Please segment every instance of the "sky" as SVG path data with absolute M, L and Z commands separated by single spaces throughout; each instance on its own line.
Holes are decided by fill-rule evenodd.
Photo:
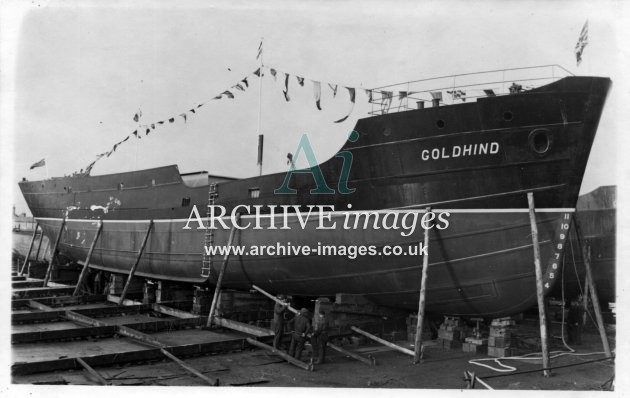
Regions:
M 357 97 L 357 105 L 346 123 L 332 123 L 347 113 L 349 106 L 347 93 L 341 92 L 334 100 L 324 83 L 321 112 L 315 109 L 311 85 L 300 88 L 291 80 L 291 102 L 284 101 L 281 79 L 264 76 L 261 96 L 257 81 L 233 100 L 208 101 L 259 67 L 256 55 L 262 37 L 264 65 L 319 81 L 366 88 L 428 77 L 527 66 L 558 64 L 577 74 L 611 77 L 614 85 L 600 124 L 582 188 L 585 193 L 599 186 L 617 183 L 617 133 L 619 129 L 621 43 L 622 3 L 604 1 L 595 6 L 585 2 L 397 2 L 394 6 L 380 2 L 181 2 L 53 1 L 10 9 L 21 17 L 12 22 L 14 47 L 5 53 L 4 63 L 13 67 L 9 82 L 12 86 L 11 110 L 6 116 L 3 140 L 10 147 L 12 200 L 19 212 L 28 210 L 15 183 L 24 176 L 30 181 L 79 171 L 137 128 L 132 116 L 141 109 L 141 122 L 149 123 L 176 116 L 176 122 L 158 129 L 140 140 L 128 140 L 113 155 L 96 163 L 92 175 L 177 164 L 181 172 L 206 170 L 213 174 L 243 177 L 256 175 L 258 120 L 265 137 L 264 174 L 287 170 L 286 153 L 295 151 L 301 135 L 307 133 L 319 162 L 329 158 L 339 149 L 358 118 L 365 117 L 371 108 L 362 92 Z M 589 41 L 582 64 L 577 68 L 573 50 L 583 24 L 589 19 Z M 185 122 L 177 115 L 201 103 L 206 104 Z M 29 170 L 30 165 L 45 157 L 47 167 Z

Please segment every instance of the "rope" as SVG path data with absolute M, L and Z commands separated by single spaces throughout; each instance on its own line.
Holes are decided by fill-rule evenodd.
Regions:
M 518 369 L 516 367 L 507 365 L 501 362 L 501 360 L 531 360 L 542 361 L 542 353 L 531 353 L 520 356 L 474 359 L 467 361 L 471 364 L 487 368 L 493 371 L 501 373 L 507 373 L 514 372 Z M 566 343 L 564 336 L 564 322 L 565 324 L 564 307 L 565 300 L 564 291 L 565 286 L 564 273 L 564 258 L 563 256 L 562 269 L 562 279 L 561 290 L 563 307 L 562 310 L 561 337 L 563 344 L 569 351 L 554 351 L 550 352 L 550 359 L 554 359 L 565 355 L 574 356 L 587 356 L 605 354 L 605 352 L 577 353 Z M 479 362 L 485 362 L 488 361 L 493 361 L 502 368 L 495 367 Z M 510 374 L 521 374 L 519 372 Z M 537 369 L 536 373 L 542 369 Z M 541 356 L 534 356 L 532 355 L 540 355 Z

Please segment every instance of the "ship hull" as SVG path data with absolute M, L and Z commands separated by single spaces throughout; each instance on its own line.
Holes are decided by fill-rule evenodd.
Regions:
M 300 174 L 281 173 L 237 180 L 209 176 L 204 186 L 184 181 L 176 166 L 93 177 L 84 175 L 33 182 L 25 181 L 19 183 L 28 205 L 53 242 L 62 219 L 67 219 L 59 250 L 70 259 L 84 260 L 99 219 L 104 221 L 104 229 L 90 264 L 111 272 L 129 273 L 150 220 L 155 223 L 137 272 L 138 276 L 200 284 L 216 282 L 216 271 L 201 275 L 205 231 L 182 229 L 195 208 L 205 210 L 208 200 L 208 182 L 218 184 L 215 204 L 230 212 L 239 206 L 296 206 L 303 211 L 309 205 L 331 206 L 337 216 L 350 207 L 354 211 L 405 211 L 432 208 L 450 209 L 450 226 L 445 230 L 432 229 L 427 304 L 431 311 L 453 314 L 495 316 L 517 313 L 536 302 L 531 234 L 527 210 L 527 192 L 533 192 L 539 219 L 546 292 L 555 283 L 558 253 L 564 246 L 565 233 L 561 231 L 575 204 L 597 126 L 611 82 L 606 78 L 570 77 L 528 92 L 505 96 L 481 98 L 474 102 L 389 114 L 360 120 L 337 155 Z M 315 297 L 342 293 L 361 294 L 378 303 L 399 308 L 417 308 L 421 257 L 389 256 L 346 257 L 345 256 L 243 256 L 231 258 L 225 280 L 227 288 L 248 289 L 255 283 L 273 292 Z M 334 244 L 339 245 L 412 245 L 423 240 L 418 230 L 409 238 L 402 237 L 399 231 L 368 229 L 317 230 L 310 224 L 303 230 L 249 229 L 237 232 L 238 245 L 273 245 L 290 241 L 294 245 Z M 226 244 L 228 230 L 218 230 L 214 245 Z M 221 258 L 214 258 L 215 269 Z
M 272 292 L 311 296 L 332 296 L 338 293 L 359 294 L 381 305 L 411 309 L 417 307 L 422 259 L 419 243 L 424 239 L 424 230 L 420 228 L 408 237 L 401 236 L 401 231 L 366 228 L 348 230 L 341 228 L 345 215 L 333 214 L 330 221 L 339 227 L 333 230 L 318 230 L 319 220 L 308 221 L 303 229 L 296 217 L 289 218 L 286 229 L 269 230 L 269 219 L 261 222 L 262 230 L 245 229 L 236 232 L 234 244 L 246 250 L 243 255 L 231 255 L 223 283 L 226 288 L 249 289 L 254 284 Z M 449 226 L 445 230 L 429 229 L 429 285 L 427 295 L 427 309 L 434 312 L 464 315 L 498 316 L 520 312 L 535 303 L 535 278 L 529 214 L 527 209 L 473 210 L 434 210 L 438 213 L 448 214 Z M 167 279 L 200 284 L 216 278 L 223 259 L 221 255 L 212 256 L 212 268 L 208 275 L 204 275 L 202 264 L 203 231 L 184 228 L 189 220 L 161 220 L 154 224 L 135 275 L 156 279 Z M 92 267 L 110 272 L 128 273 L 138 253 L 149 223 L 145 220 L 113 220 L 105 222 L 91 260 Z M 562 250 L 573 209 L 541 209 L 537 214 L 541 257 L 548 260 L 543 264 L 545 289 L 549 289 L 558 277 L 558 259 Z M 60 252 L 70 258 L 85 259 L 98 226 L 97 222 L 86 220 L 68 220 L 63 228 Z M 376 255 L 360 255 L 325 252 L 323 246 L 354 247 L 375 247 Z M 38 219 L 46 234 L 57 234 L 63 219 Z M 322 251 L 306 256 L 292 252 L 280 252 L 279 246 L 299 248 L 307 246 L 314 251 L 320 246 Z M 214 237 L 215 246 L 227 245 L 229 230 L 218 229 Z M 254 247 L 275 247 L 274 254 L 248 255 Z M 400 247 L 401 255 L 387 255 L 385 247 Z M 274 225 L 282 225 L 282 217 L 277 217 Z

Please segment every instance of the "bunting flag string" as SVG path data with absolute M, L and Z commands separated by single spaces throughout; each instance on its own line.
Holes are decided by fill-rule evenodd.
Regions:
M 347 87 L 346 88 L 349 93 L 351 104 L 350 110 L 346 116 L 334 122 L 336 123 L 340 123 L 344 121 L 349 117 L 353 110 L 355 103 L 355 88 Z
M 321 105 L 321 83 L 317 81 L 312 81 L 313 85 L 314 95 L 315 100 L 318 110 L 322 110 Z
M 299 76 L 296 76 L 296 78 L 300 86 L 304 86 L 304 78 Z
M 274 82 L 277 78 L 277 73 L 276 69 L 272 68 L 270 68 L 270 74 L 273 76 L 274 80 Z
M 95 160 L 90 163 L 85 169 L 85 173 L 89 174 L 97 161 L 104 157 L 109 157 L 117 150 L 119 146 L 127 141 L 132 137 L 139 139 L 143 138 L 141 133 L 144 129 L 145 135 L 147 135 L 158 126 L 167 123 L 175 123 L 175 117 L 170 117 L 170 118 L 147 124 L 139 125 L 135 130 L 120 141 L 113 145 L 112 150 L 98 154 Z M 260 68 L 246 76 L 231 88 L 244 92 L 249 86 L 249 82 L 248 80 L 252 74 L 262 78 L 263 74 L 261 68 Z M 207 101 L 199 104 L 185 112 L 178 114 L 183 120 L 186 124 L 188 120 L 188 114 L 196 114 L 196 109 L 199 109 L 207 103 Z M 223 98 L 224 96 L 230 99 L 236 98 L 231 90 L 226 90 L 209 100 L 218 100 Z M 139 122 L 142 116 L 142 112 L 140 108 L 134 115 L 133 119 L 135 123 Z
M 285 81 L 284 86 L 285 84 L 285 88 L 283 91 L 285 99 L 288 103 L 290 101 L 290 97 L 288 93 L 289 75 L 290 74 L 285 73 Z
M 331 89 L 333 92 L 333 98 L 335 98 L 337 93 L 337 88 L 339 87 L 335 84 L 328 83 L 328 85 Z

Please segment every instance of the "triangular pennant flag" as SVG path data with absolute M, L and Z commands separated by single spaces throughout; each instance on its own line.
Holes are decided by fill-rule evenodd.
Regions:
M 156 123 L 161 125 L 165 123 L 164 121 L 159 121 Z
M 240 81 L 244 83 L 247 88 L 248 86 L 248 84 L 247 77 L 243 79 Z
M 285 90 L 283 90 L 284 96 L 286 101 L 288 102 L 290 101 L 290 97 L 288 93 L 289 75 L 290 74 L 285 73 Z
M 115 152 L 117 148 L 120 144 L 121 143 L 118 143 L 114 145 L 112 151 Z
M 245 91 L 245 89 L 239 84 L 234 85 L 236 86 L 232 86 L 232 87 L 237 89 L 241 91 Z
M 139 109 L 137 113 L 135 114 L 133 118 L 134 122 L 138 122 L 140 119 L 142 115 L 142 113 L 140 109 Z
M 318 110 L 322 110 L 321 105 L 321 83 L 317 81 L 312 81 L 313 85 L 314 95 L 315 100 Z
M 337 91 L 338 86 L 336 85 L 331 84 L 329 83 L 328 85 L 331 89 L 333 92 L 333 98 L 336 97 Z
M 202 103 L 203 104 L 198 104 L 197 107 L 198 108 L 202 107 L 204 104 Z
M 193 108 L 189 110 L 189 112 L 194 113 L 196 113 L 196 110 Z
M 151 130 L 148 128 L 146 128 L 145 136 L 146 135 L 148 135 L 149 134 Z
M 261 69 L 259 68 L 254 72 L 254 76 L 255 75 L 259 77 L 261 76 Z
M 234 95 L 228 90 L 227 90 L 223 92 L 222 95 L 226 95 L 228 98 L 233 99 L 234 97 Z
M 137 138 L 138 136 L 137 130 L 135 130 L 135 132 L 134 130 L 132 134 L 136 136 Z
M 170 118 L 168 119 L 169 123 L 173 123 L 175 119 L 174 118 Z
M 185 124 L 187 121 L 187 115 L 184 113 L 180 114 L 179 116 L 183 117 Z
M 123 140 L 122 139 L 121 143 L 125 142 L 132 136 L 128 136 Z
M 155 125 L 153 122 L 151 125 L 151 129 L 155 129 Z
M 216 96 L 212 99 L 221 99 L 222 98 L 222 94 L 220 94 Z
M 296 78 L 300 86 L 304 86 L 304 78 L 302 77 L 296 76 Z
M 351 104 L 350 110 L 346 116 L 334 122 L 336 123 L 340 123 L 344 121 L 349 117 L 353 110 L 355 102 L 355 98 L 356 92 L 355 88 L 347 87 L 346 88 L 349 93 Z
M 276 76 L 277 72 L 276 69 L 272 68 L 270 68 L 270 72 L 271 74 L 274 78 L 274 80 L 276 80 Z

